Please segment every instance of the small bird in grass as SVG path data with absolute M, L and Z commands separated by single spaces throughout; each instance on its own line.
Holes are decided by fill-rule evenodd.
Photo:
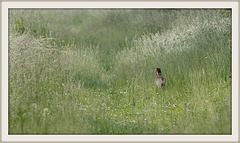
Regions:
M 156 71 L 158 72 L 156 76 L 155 81 L 157 88 L 162 87 L 166 86 L 165 85 L 165 80 L 162 75 L 161 73 L 161 69 L 159 68 L 157 68 Z

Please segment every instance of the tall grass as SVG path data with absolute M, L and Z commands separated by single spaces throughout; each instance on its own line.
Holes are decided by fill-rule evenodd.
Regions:
M 9 134 L 231 134 L 231 17 L 230 10 L 222 9 L 209 10 L 205 9 L 192 10 L 182 9 L 107 9 L 53 10 L 27 10 L 11 9 L 9 19 Z M 154 81 L 156 67 L 161 67 L 163 75 L 166 80 L 166 86 L 156 92 Z

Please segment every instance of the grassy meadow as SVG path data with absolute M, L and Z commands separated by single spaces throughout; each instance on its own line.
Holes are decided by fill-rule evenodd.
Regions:
M 124 134 L 128 135 L 141 134 L 211 134 L 232 134 L 231 86 L 232 82 L 231 75 L 231 56 L 232 52 L 231 39 L 231 10 L 227 9 L 74 9 L 51 9 L 9 9 L 9 42 L 8 53 L 9 57 L 8 98 L 8 112 L 9 134 L 88 134 L 113 135 Z M 166 80 L 166 87 L 157 90 L 155 84 L 156 67 L 162 68 L 162 74 Z

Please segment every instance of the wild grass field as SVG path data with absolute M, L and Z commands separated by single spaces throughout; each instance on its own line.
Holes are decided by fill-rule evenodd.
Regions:
M 231 41 L 231 9 L 65 9 L 9 9 L 9 41 L 8 54 L 9 58 L 8 105 L 9 134 L 100 134 L 104 135 L 113 134 L 124 134 L 128 135 L 141 134 L 228 134 L 232 134 L 231 85 L 231 54 L 232 50 Z M 166 80 L 166 86 L 157 90 L 155 84 L 156 68 L 162 68 L 162 74 Z

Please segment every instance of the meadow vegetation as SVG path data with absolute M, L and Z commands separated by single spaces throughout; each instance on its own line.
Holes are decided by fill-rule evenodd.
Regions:
M 8 51 L 9 60 L 8 103 L 9 134 L 139 134 L 232 134 L 231 123 L 232 118 L 231 101 L 231 54 L 232 50 L 231 41 L 231 10 L 227 9 L 77 9 L 59 10 L 41 9 L 9 9 L 9 44 Z M 156 89 L 154 80 L 157 67 L 161 67 L 163 76 L 166 80 L 166 86 L 162 89 Z

